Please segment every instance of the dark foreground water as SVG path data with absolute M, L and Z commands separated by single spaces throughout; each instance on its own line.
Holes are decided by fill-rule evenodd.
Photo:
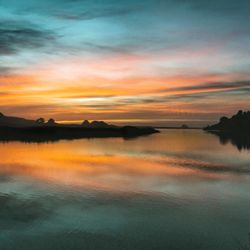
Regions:
M 0 250 L 49 250 L 128 249 L 200 249 L 250 249 L 250 150 L 240 151 L 231 144 L 221 145 L 217 137 L 197 130 L 166 130 L 161 133 L 131 140 L 115 139 L 98 139 L 71 141 L 63 141 L 51 144 L 0 143 Z

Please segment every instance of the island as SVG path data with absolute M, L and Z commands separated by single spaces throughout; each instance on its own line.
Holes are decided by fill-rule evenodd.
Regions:
M 224 116 L 220 118 L 220 121 L 216 124 L 205 127 L 204 130 L 215 135 L 219 137 L 222 144 L 227 144 L 225 143 L 230 142 L 234 145 L 240 150 L 245 149 L 250 149 L 250 111 L 243 112 L 241 109 L 238 113 L 229 118 Z
M 57 141 L 62 139 L 68 140 L 86 138 L 100 138 L 113 137 L 132 138 L 140 136 L 149 135 L 160 132 L 152 127 L 148 127 L 124 126 L 117 126 L 109 124 L 103 121 L 95 121 L 89 122 L 88 120 L 84 120 L 81 124 L 64 124 L 58 123 L 52 118 L 47 121 L 46 122 L 44 118 L 40 118 L 36 120 L 30 120 L 22 118 L 9 116 L 5 116 L 4 114 L 0 113 L 0 141 L 12 141 L 35 142 Z

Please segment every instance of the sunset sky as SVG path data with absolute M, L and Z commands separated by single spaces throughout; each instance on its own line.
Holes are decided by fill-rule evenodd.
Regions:
M 222 115 L 231 115 L 241 109 L 250 110 L 250 1 L 244 0 L 198 0 L 104 0 L 0 0 L 0 112 L 9 115 L 35 119 L 41 117 L 48 118 L 52 117 L 61 122 L 79 122 L 85 119 L 94 120 L 103 120 L 117 124 L 168 125 L 179 125 L 184 124 L 202 126 L 215 121 Z

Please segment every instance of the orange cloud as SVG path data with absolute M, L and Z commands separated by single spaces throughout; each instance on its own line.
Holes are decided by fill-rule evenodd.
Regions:
M 233 73 L 229 74 L 188 72 L 172 69 L 168 72 L 160 71 L 158 75 L 146 71 L 159 60 L 170 60 L 167 55 L 144 56 L 138 55 L 121 55 L 117 56 L 87 59 L 71 58 L 32 67 L 16 74 L 0 77 L 0 94 L 1 100 L 0 107 L 1 111 L 30 118 L 36 118 L 41 116 L 52 117 L 62 121 L 79 121 L 83 119 L 102 119 L 110 121 L 147 122 L 151 119 L 157 121 L 178 117 L 181 119 L 190 115 L 190 119 L 197 114 L 203 119 L 203 114 L 211 112 L 217 113 L 219 104 L 223 104 L 227 106 L 226 110 L 230 111 L 234 108 L 229 103 L 225 104 L 225 97 L 222 101 L 215 97 L 206 97 L 206 102 L 198 95 L 202 93 L 215 92 L 225 89 L 214 86 L 198 88 L 194 87 L 209 82 L 223 82 L 249 78 L 248 74 Z M 234 106 L 246 105 L 246 99 L 237 100 L 238 105 Z M 179 60 L 178 54 L 173 60 Z M 196 98 L 191 99 L 194 94 Z

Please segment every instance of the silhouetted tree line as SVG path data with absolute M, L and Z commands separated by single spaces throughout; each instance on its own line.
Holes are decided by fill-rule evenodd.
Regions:
M 103 121 L 95 121 L 89 122 L 88 120 L 84 120 L 82 124 L 61 124 L 56 122 L 55 119 L 51 118 L 47 121 L 43 118 L 42 117 L 36 120 L 30 120 L 18 117 L 5 116 L 3 113 L 0 113 L 0 126 L 13 127 L 40 127 L 44 126 L 55 127 L 61 126 L 68 127 L 75 127 L 94 128 L 112 128 L 116 127 L 116 126 L 108 124 Z
M 224 117 L 226 116 L 221 117 L 219 123 L 209 126 L 205 128 L 204 129 L 213 134 L 219 137 L 221 144 L 225 144 L 229 142 L 240 150 L 245 149 L 249 150 L 250 148 L 250 111 L 244 112 L 241 110 L 236 114 L 234 115 L 230 118 Z
M 36 142 L 55 141 L 63 139 L 68 139 L 93 138 L 116 137 L 131 138 L 139 136 L 148 135 L 159 132 L 157 130 L 151 127 L 138 127 L 128 126 L 120 127 L 113 125 L 108 124 L 102 121 L 94 121 L 90 122 L 86 120 L 81 124 L 62 124 L 56 123 L 55 119 L 50 119 L 46 122 L 44 118 L 40 118 L 36 120 L 28 120 L 23 118 L 6 116 L 0 113 L 0 141 L 13 141 Z
M 250 111 L 244 112 L 241 110 L 236 114 L 234 115 L 230 118 L 224 116 L 220 118 L 220 119 L 219 123 L 209 126 L 206 127 L 205 130 L 209 130 L 226 131 L 233 131 L 244 132 L 249 131 L 250 133 Z

